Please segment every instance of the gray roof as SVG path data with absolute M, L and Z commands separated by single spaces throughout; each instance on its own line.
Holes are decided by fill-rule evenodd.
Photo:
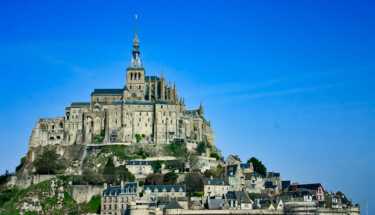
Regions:
M 122 95 L 123 91 L 123 89 L 94 89 L 94 93 L 93 91 L 92 95 L 95 94 L 95 95 L 102 94 L 109 94 Z
M 185 209 L 175 200 L 170 201 L 166 206 L 165 209 Z
M 194 109 L 190 110 L 185 110 L 185 115 L 194 116 L 199 116 L 199 109 Z
M 204 184 L 207 185 L 225 185 L 229 186 L 229 184 L 227 180 L 226 179 L 218 178 L 204 178 L 203 181 Z
M 111 186 L 106 189 L 103 191 L 103 195 L 108 196 L 128 195 L 133 195 L 137 193 L 138 185 L 138 183 L 136 182 L 126 182 L 123 189 L 122 190 L 120 186 Z
M 186 189 L 185 186 L 186 185 L 144 185 L 144 190 L 150 189 L 153 193 L 156 189 L 158 192 L 162 192 L 165 188 L 166 192 L 171 192 L 171 191 L 173 188 L 175 192 L 179 192 L 180 188 L 181 188 L 184 193 Z
M 90 102 L 72 102 L 71 105 L 71 107 L 76 107 L 85 106 L 89 106 L 90 104 Z
M 152 161 L 126 161 L 126 163 L 124 164 L 129 165 L 152 165 Z
M 159 77 L 155 76 L 145 76 L 145 81 L 148 82 L 150 80 L 152 82 L 156 80 L 158 81 L 161 79 Z

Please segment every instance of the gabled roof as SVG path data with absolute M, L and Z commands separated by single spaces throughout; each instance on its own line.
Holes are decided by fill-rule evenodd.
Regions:
M 94 89 L 94 93 L 93 91 L 92 95 L 108 94 L 113 95 L 111 94 L 116 95 L 122 95 L 123 91 L 123 89 Z
M 289 186 L 289 190 L 293 190 L 293 187 L 296 187 L 298 189 L 302 188 L 310 190 L 316 190 L 314 191 L 319 190 L 317 189 L 321 186 L 323 188 L 321 184 L 319 183 L 315 183 L 313 184 L 303 184 L 293 185 Z M 324 193 L 324 188 L 323 191 Z
M 251 201 L 247 194 L 243 191 L 230 191 L 228 192 L 227 192 L 226 196 L 227 200 L 237 200 L 240 204 L 243 203 L 251 203 Z
M 199 109 L 194 109 L 190 110 L 185 110 L 185 115 L 192 116 L 199 116 Z
M 203 181 L 204 184 L 207 185 L 225 185 L 229 186 L 229 184 L 227 180 L 226 179 L 218 178 L 204 178 Z
M 171 191 L 173 188 L 175 192 L 179 192 L 179 191 L 181 188 L 184 193 L 186 189 L 185 186 L 186 185 L 144 185 L 144 190 L 150 189 L 153 193 L 156 189 L 158 192 L 162 192 L 165 188 L 166 192 L 171 192 Z
M 229 155 L 227 159 L 229 159 L 231 157 L 237 161 L 241 162 L 240 158 L 237 156 L 233 155 Z
M 280 173 L 271 172 L 267 172 L 266 175 L 267 178 L 278 177 L 280 177 Z
M 256 177 L 254 178 L 264 177 L 257 172 L 253 172 L 251 173 L 247 173 L 243 174 L 245 175 L 245 180 L 251 180 L 252 176 Z
M 132 195 L 137 194 L 138 184 L 137 182 L 126 182 L 123 189 L 122 190 L 120 186 L 111 186 L 109 187 L 103 191 L 103 195 L 110 196 L 127 195 Z

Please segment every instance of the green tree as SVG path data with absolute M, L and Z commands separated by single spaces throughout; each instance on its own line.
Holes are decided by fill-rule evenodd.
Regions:
M 201 154 L 205 153 L 206 149 L 206 144 L 204 142 L 200 142 L 199 144 L 198 142 L 197 148 L 198 149 L 196 149 L 199 155 L 203 155 Z
M 246 162 L 248 163 L 252 162 L 253 163 L 254 171 L 258 172 L 259 174 L 266 175 L 267 169 L 260 160 L 254 157 L 252 157 Z
M 52 149 L 47 149 L 38 157 L 34 163 L 37 173 L 42 174 L 55 174 L 57 173 L 64 168 L 64 160 Z
M 152 164 L 152 166 L 154 173 L 160 173 L 161 171 L 162 165 L 162 161 L 156 160 L 158 161 L 154 161 Z
M 117 181 L 116 172 L 116 168 L 111 157 L 110 156 L 104 168 L 103 173 L 105 181 L 106 182 L 112 184 L 116 182 Z
M 184 182 L 186 186 L 186 190 L 189 194 L 189 196 L 192 196 L 194 192 L 203 191 L 203 182 L 201 177 L 199 173 L 190 172 L 185 175 L 185 182 Z
M 178 175 L 177 174 L 173 172 L 170 172 L 164 175 L 163 184 L 171 185 L 175 184 L 178 177 Z

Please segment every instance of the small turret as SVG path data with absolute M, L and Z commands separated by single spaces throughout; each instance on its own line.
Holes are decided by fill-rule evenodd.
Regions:
M 178 96 L 177 91 L 176 82 L 174 82 L 174 100 L 177 104 L 178 100 Z

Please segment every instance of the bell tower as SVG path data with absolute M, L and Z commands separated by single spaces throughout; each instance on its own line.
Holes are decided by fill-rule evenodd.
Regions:
M 145 82 L 145 71 L 142 65 L 141 59 L 140 58 L 139 41 L 137 33 L 137 15 L 135 15 L 135 36 L 133 41 L 133 45 L 132 58 L 130 63 L 126 71 L 127 75 L 126 82 L 126 87 L 127 93 L 125 93 L 124 98 L 127 100 L 144 100 L 145 98 L 146 87 Z

